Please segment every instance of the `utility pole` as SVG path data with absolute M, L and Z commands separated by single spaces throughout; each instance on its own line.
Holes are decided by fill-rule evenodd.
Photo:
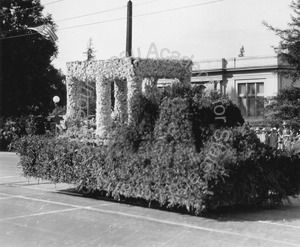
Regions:
M 132 53 L 132 4 L 131 0 L 129 0 L 127 4 L 127 27 L 126 44 L 126 55 L 127 57 L 131 57 Z
M 2 51 L 1 49 L 2 45 L 0 40 L 0 117 L 3 117 L 3 102 L 4 102 L 3 97 L 4 93 L 3 95 L 3 80 L 2 65 Z
M 4 103 L 3 97 L 4 93 L 3 95 L 3 73 L 2 69 L 3 63 L 2 59 L 3 55 L 2 50 L 3 43 L 1 42 L 4 40 L 0 40 L 0 118 L 3 117 L 3 101 Z M 4 8 L 2 3 L 3 1 L 0 1 L 0 9 Z M 0 149 L 1 147 L 1 140 L 0 142 Z

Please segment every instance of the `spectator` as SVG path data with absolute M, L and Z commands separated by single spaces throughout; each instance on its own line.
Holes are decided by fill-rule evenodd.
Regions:
M 290 150 L 291 148 L 291 140 L 290 131 L 288 128 L 286 131 L 286 134 L 283 135 L 283 139 L 284 149 Z
M 297 134 L 295 130 L 293 129 L 291 129 L 291 135 L 290 133 L 291 139 L 291 148 L 293 149 L 297 141 Z
M 296 141 L 300 141 L 300 132 L 298 132 L 300 131 L 296 132 L 296 138 L 295 136 Z
M 288 130 L 286 122 L 283 122 L 283 129 L 282 134 L 285 135 L 286 135 Z
M 269 145 L 269 137 L 265 128 L 264 129 L 263 127 L 262 132 L 260 136 L 260 141 L 266 145 Z
M 66 122 L 66 118 L 64 115 L 62 120 L 60 120 L 60 124 L 56 124 L 57 129 L 58 127 L 59 132 L 63 132 L 63 131 L 67 130 Z
M 259 128 L 258 127 L 255 129 L 255 133 L 260 140 L 261 137 L 261 133 Z
M 283 140 L 283 135 L 281 130 L 279 128 L 277 132 L 278 134 L 278 149 L 284 150 L 282 149 L 284 149 Z
M 276 149 L 278 148 L 278 136 L 276 131 L 277 131 L 276 127 L 273 127 L 269 136 L 269 146 Z

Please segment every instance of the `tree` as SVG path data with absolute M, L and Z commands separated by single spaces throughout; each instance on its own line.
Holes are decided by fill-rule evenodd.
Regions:
M 238 57 L 244 57 L 245 50 L 243 45 L 240 49 L 240 55 L 239 53 Z
M 288 125 L 295 127 L 300 128 L 300 88 L 290 86 L 282 89 L 276 97 L 274 97 L 270 104 L 266 106 L 265 110 L 265 120 L 272 125 L 277 126 L 281 125 L 285 120 Z
M 288 25 L 288 28 L 284 29 L 276 28 L 264 21 L 263 24 L 270 30 L 275 32 L 279 36 L 281 40 L 278 47 L 274 47 L 276 53 L 284 55 L 282 57 L 286 58 L 292 67 L 291 69 L 281 70 L 283 71 L 279 71 L 284 74 L 289 78 L 295 81 L 300 78 L 300 0 L 293 0 L 290 6 L 292 8 L 294 15 L 291 15 L 291 21 Z
M 92 43 L 92 38 L 90 38 L 89 41 L 89 43 L 88 43 L 86 52 L 83 53 L 86 54 L 87 58 L 87 62 L 88 61 L 95 59 L 95 50 Z
M 43 8 L 39 0 L 21 1 L 23 0 L 1 0 L 0 7 L 0 46 L 2 50 L 0 55 L 0 59 L 2 70 L 2 81 L 0 81 L 2 88 L 1 102 L 0 103 L 3 107 L 3 116 L 18 116 L 22 114 L 47 114 L 53 107 L 52 99 L 54 95 L 59 95 L 64 103 L 65 101 L 65 87 L 63 84 L 64 75 L 52 66 L 51 62 L 57 54 L 57 48 L 56 44 L 34 31 L 28 29 L 28 27 L 35 27 L 44 24 L 50 24 L 55 27 L 51 15 L 44 16 L 42 12 Z

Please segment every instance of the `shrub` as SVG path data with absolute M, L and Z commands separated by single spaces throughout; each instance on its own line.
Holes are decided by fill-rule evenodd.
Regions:
M 271 103 L 265 108 L 265 114 L 264 118 L 266 122 L 273 126 L 281 126 L 282 121 L 286 121 L 288 125 L 299 130 L 300 126 L 300 89 L 294 86 L 290 86 L 282 89 L 277 96 L 273 98 Z
M 11 144 L 13 140 L 25 135 L 40 135 L 45 134 L 45 128 L 44 119 L 40 116 L 33 116 L 32 115 L 25 117 L 26 116 L 11 118 L 1 118 L 0 121 L 0 141 L 2 144 L 0 148 L 0 150 L 4 150 L 6 151 L 11 149 Z

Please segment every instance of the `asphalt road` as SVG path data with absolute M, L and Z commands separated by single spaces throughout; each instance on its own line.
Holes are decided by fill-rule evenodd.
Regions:
M 28 180 L 20 176 L 20 171 L 17 166 L 18 158 L 14 153 L 0 153 L 0 247 L 32 246 L 97 246 L 101 247 L 142 246 L 153 246 L 157 247 L 174 246 L 201 246 L 206 247 L 215 246 L 270 246 L 274 247 L 291 246 L 300 246 L 300 199 L 293 200 L 293 205 L 288 205 L 275 210 L 232 213 L 212 218 L 198 217 L 134 206 L 90 198 L 83 197 L 77 193 L 72 193 L 72 187 L 65 184 L 54 185 L 46 181 Z

